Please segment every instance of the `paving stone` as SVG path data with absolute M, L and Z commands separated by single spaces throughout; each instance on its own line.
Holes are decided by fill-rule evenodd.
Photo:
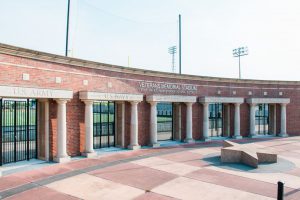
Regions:
M 190 152 L 195 153 L 197 153 L 205 156 L 206 155 L 215 153 L 219 153 L 220 152 L 220 148 L 210 147 L 208 148 L 202 148 L 191 150 L 190 151 Z
M 135 200 L 176 200 L 178 199 L 174 198 L 158 194 L 152 192 L 148 192 L 134 199 Z
M 82 199 L 109 200 L 124 199 L 124 200 L 128 199 L 132 199 L 137 197 L 144 193 L 144 191 L 130 186 L 124 185 L 107 180 L 90 175 L 86 174 L 82 174 L 73 177 L 67 178 L 63 180 L 54 182 L 46 186 L 59 192 L 71 195 Z
M 204 200 L 233 200 L 248 199 L 263 200 L 274 199 L 268 197 L 247 192 L 238 190 L 217 185 L 212 184 L 183 177 L 178 177 L 180 178 L 175 179 L 153 189 L 152 191 L 156 193 L 180 199 L 199 200 L 199 199 Z
M 62 164 L 63 166 L 63 167 L 75 170 L 82 169 L 87 167 L 94 166 L 100 164 L 104 163 L 103 162 L 102 160 L 98 159 L 86 159 L 82 160 L 74 161 Z
M 8 175 L 10 176 L 1 177 L 0 180 L 0 191 L 2 191 L 13 188 L 29 183 L 29 181 L 27 181 L 15 175 Z
M 180 152 L 171 154 L 164 155 L 159 157 L 161 158 L 169 160 L 176 162 L 185 162 L 198 160 L 199 161 L 204 156 L 197 154 L 199 153 L 195 153 L 187 151 L 182 151 L 184 152 Z
M 191 173 L 184 176 L 205 182 L 223 186 L 240 190 L 253 193 L 274 198 L 276 198 L 277 194 L 277 183 L 273 184 L 265 182 L 247 178 L 239 176 L 228 174 L 207 169 L 201 169 L 199 170 Z M 288 192 L 293 190 L 289 188 L 285 188 L 285 192 Z
M 126 163 L 107 168 L 91 172 L 90 174 L 93 175 L 116 182 L 131 186 L 145 190 L 150 190 L 155 187 L 166 182 L 171 180 L 177 177 L 177 176 L 172 174 L 153 169 L 139 165 L 130 163 Z
M 45 187 L 40 187 L 32 189 L 26 191 L 12 196 L 7 198 L 7 200 L 79 200 L 79 199 L 70 195 L 67 195 L 56 191 Z

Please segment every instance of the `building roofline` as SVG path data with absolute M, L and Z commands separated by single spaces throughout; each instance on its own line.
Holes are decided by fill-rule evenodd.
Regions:
M 300 81 L 290 81 L 268 80 L 242 79 L 231 78 L 215 77 L 203 76 L 183 74 L 179 74 L 149 70 L 127 67 L 103 63 L 70 57 L 43 52 L 10 45 L 0 43 L 0 54 L 5 54 L 20 57 L 49 62 L 60 64 L 90 68 L 118 72 L 131 74 L 151 76 L 166 78 L 181 79 L 193 80 L 204 81 L 209 81 L 228 83 L 240 83 L 245 84 L 249 83 L 260 84 L 275 84 L 296 85 L 300 85 Z

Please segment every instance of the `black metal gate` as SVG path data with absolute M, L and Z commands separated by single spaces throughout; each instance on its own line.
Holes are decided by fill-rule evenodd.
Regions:
M 0 148 L 1 154 L 0 165 L 8 163 L 31 159 L 32 158 L 37 158 L 37 101 L 33 99 L 1 99 L 0 104 L 1 116 L 0 123 L 1 127 L 0 132 Z
M 221 103 L 211 103 L 213 104 L 209 104 L 209 136 L 212 137 L 222 137 L 224 136 L 223 131 L 223 104 Z
M 271 134 L 269 130 L 269 123 L 270 125 L 269 114 L 270 106 L 267 104 L 258 104 L 255 109 L 255 130 L 257 134 L 262 135 L 266 135 Z
M 106 101 L 98 101 L 93 103 L 93 145 L 95 149 L 106 147 L 110 147 L 115 146 L 115 104 L 114 102 Z
M 157 139 L 160 141 L 169 140 L 173 140 L 173 104 L 171 103 L 158 103 L 157 106 Z

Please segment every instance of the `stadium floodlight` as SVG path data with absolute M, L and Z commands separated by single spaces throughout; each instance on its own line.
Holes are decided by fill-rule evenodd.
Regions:
M 245 56 L 248 55 L 248 48 L 247 46 L 245 47 L 241 47 L 234 49 L 233 50 L 233 55 L 234 57 L 238 57 L 239 59 L 239 79 L 241 79 L 241 73 L 240 58 L 241 56 Z
M 175 55 L 177 52 L 177 47 L 176 46 L 172 46 L 168 48 L 169 55 L 170 53 L 172 56 L 172 72 L 175 73 L 176 73 L 175 62 Z

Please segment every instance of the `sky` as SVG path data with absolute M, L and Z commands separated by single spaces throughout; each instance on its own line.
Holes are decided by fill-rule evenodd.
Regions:
M 159 71 L 171 72 L 171 55 L 167 52 L 170 46 L 178 45 L 178 14 L 182 14 L 182 74 L 188 74 L 206 76 L 237 78 L 239 73 L 238 68 L 238 59 L 233 57 L 232 50 L 238 47 L 247 46 L 250 54 L 241 58 L 241 73 L 243 79 L 290 80 L 300 80 L 300 0 L 162 0 L 71 0 L 70 23 L 69 54 L 73 57 L 105 63 Z M 0 0 L 0 43 L 2 43 L 62 55 L 65 51 L 67 0 Z M 178 53 L 176 57 L 176 68 L 178 72 Z

